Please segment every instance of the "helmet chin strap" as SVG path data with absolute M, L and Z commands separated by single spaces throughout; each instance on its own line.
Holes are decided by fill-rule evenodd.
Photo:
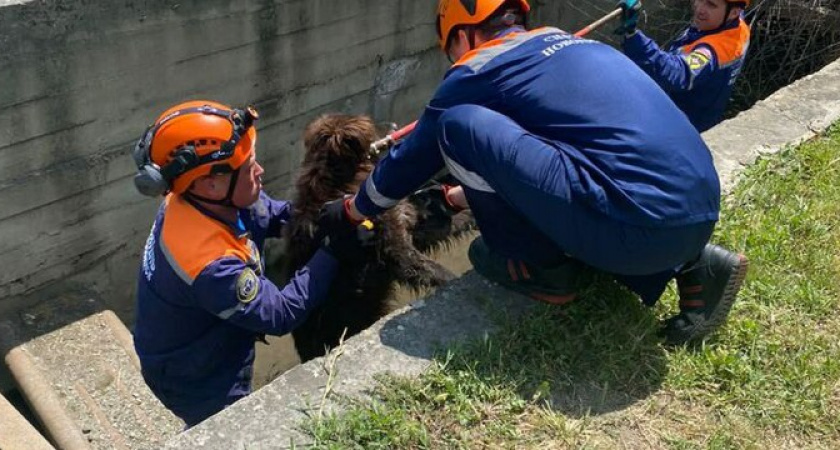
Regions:
M 235 191 L 241 168 L 241 167 L 233 171 L 230 180 L 229 187 L 225 196 L 223 199 L 212 199 L 198 195 L 190 191 L 185 192 L 186 195 L 203 202 L 211 204 L 236 208 L 240 208 L 233 203 L 232 198 Z
M 726 2 L 726 9 L 725 14 L 721 23 L 714 31 L 715 32 L 722 30 L 726 25 L 730 23 L 731 19 L 729 17 L 733 8 L 738 7 L 743 7 L 739 4 L 730 2 Z

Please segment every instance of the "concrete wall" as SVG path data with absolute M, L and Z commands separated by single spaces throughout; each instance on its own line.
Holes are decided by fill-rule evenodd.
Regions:
M 132 186 L 133 164 L 128 152 L 144 127 L 167 106 L 186 99 L 211 98 L 234 104 L 255 103 L 261 112 L 259 155 L 267 170 L 267 189 L 275 195 L 286 195 L 300 157 L 298 141 L 303 125 L 319 112 L 332 111 L 373 114 L 377 119 L 404 123 L 417 115 L 445 69 L 445 59 L 438 54 L 434 33 L 434 1 L 400 0 L 55 0 L 21 1 L 0 0 L 0 268 L 0 314 L 71 289 L 94 295 L 130 322 L 134 276 L 142 245 L 158 202 L 138 195 Z M 581 7 L 554 1 L 535 1 L 535 22 L 576 29 L 610 8 L 611 1 Z
M 87 271 L 87 276 L 75 279 L 77 287 L 98 293 L 125 317 L 139 251 L 158 202 L 136 194 L 131 179 L 134 169 L 127 152 L 145 125 L 170 104 L 189 98 L 211 98 L 237 104 L 256 103 L 265 118 L 260 124 L 260 155 L 268 170 L 267 187 L 282 195 L 298 162 L 297 139 L 303 125 L 312 115 L 325 110 L 369 111 L 377 92 L 371 89 L 380 71 L 399 58 L 407 58 L 412 71 L 400 96 L 406 98 L 403 109 L 378 102 L 381 115 L 405 120 L 426 95 L 443 67 L 431 48 L 429 6 L 415 1 L 308 0 L 290 1 L 52 1 L 17 3 L 0 9 L 0 163 L 0 267 L 0 312 L 17 306 L 24 295 Z

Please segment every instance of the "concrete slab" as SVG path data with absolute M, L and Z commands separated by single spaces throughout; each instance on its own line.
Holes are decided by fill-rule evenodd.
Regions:
M 533 303 L 485 281 L 472 271 L 431 296 L 384 318 L 370 329 L 348 341 L 337 364 L 334 392 L 338 394 L 361 394 L 372 385 L 375 374 L 387 373 L 415 376 L 429 366 L 434 348 L 450 346 L 466 339 L 477 339 L 492 331 L 491 311 L 510 315 L 522 313 Z M 742 167 L 753 162 L 760 153 L 777 151 L 787 145 L 794 145 L 819 133 L 840 118 L 840 62 L 835 62 L 818 73 L 791 85 L 747 111 L 705 133 L 704 137 L 711 147 L 725 187 L 731 187 Z M 327 377 L 323 369 L 327 359 L 321 358 L 296 367 L 257 392 L 167 443 L 166 448 L 192 448 L 225 449 L 235 448 L 272 449 L 305 445 L 309 441 L 298 427 L 301 420 L 319 411 Z M 336 405 L 328 399 L 324 406 L 328 410 Z
M 816 73 L 797 81 L 764 100 L 759 102 L 752 108 L 722 123 L 702 135 L 712 150 L 724 190 L 728 191 L 736 182 L 738 173 L 743 166 L 752 163 L 761 153 L 774 153 L 785 147 L 798 144 L 825 130 L 840 117 L 840 61 L 836 61 Z
M 173 436 L 183 428 L 183 423 L 162 406 L 146 386 L 139 372 L 139 362 L 134 351 L 130 333 L 111 311 L 103 310 L 94 302 L 83 297 L 68 296 L 29 308 L 20 315 L 0 323 L 0 339 L 3 345 L 6 363 L 21 391 L 54 443 L 61 449 L 134 449 L 158 447 L 162 441 Z
M 786 145 L 797 143 L 814 135 L 813 131 L 801 123 L 790 121 L 788 117 L 760 102 L 750 109 L 738 115 L 736 119 L 732 119 L 704 133 L 703 137 L 711 148 L 724 191 L 731 189 L 737 180 L 737 175 L 745 165 L 749 164 L 763 152 L 774 152 Z M 783 128 L 777 125 L 784 122 Z
M 54 448 L 15 408 L 6 398 L 0 395 L 0 432 L 0 449 L 7 450 L 53 450 Z

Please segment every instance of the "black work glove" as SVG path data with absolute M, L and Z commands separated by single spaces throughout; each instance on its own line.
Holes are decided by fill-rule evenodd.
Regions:
M 373 246 L 376 235 L 376 229 L 370 221 L 358 222 L 353 222 L 347 214 L 345 202 L 349 200 L 349 197 L 326 202 L 320 212 L 318 222 L 318 229 L 316 237 L 321 240 L 323 248 L 333 256 L 340 261 L 350 263 L 360 261 L 364 258 L 365 250 Z
M 349 225 L 358 225 L 361 221 L 353 221 L 348 214 L 349 202 L 352 197 L 348 196 L 327 202 L 321 208 L 317 222 L 318 230 L 324 233 L 329 234 L 335 233 Z
M 415 204 L 423 210 L 428 211 L 433 215 L 437 214 L 450 217 L 462 211 L 464 209 L 454 204 L 448 199 L 447 194 L 454 186 L 439 183 L 435 183 L 430 186 L 415 191 L 411 196 L 410 201 Z
M 622 8 L 621 25 L 615 29 L 614 33 L 619 35 L 628 36 L 634 33 L 637 27 L 639 16 L 642 6 L 641 0 L 623 0 L 618 3 L 617 7 Z
M 340 232 L 327 234 L 322 238 L 322 246 L 325 250 L 342 263 L 354 264 L 362 261 L 366 258 L 366 253 L 372 245 L 373 240 L 369 237 L 361 235 L 357 230 L 357 226 L 348 225 L 346 230 Z

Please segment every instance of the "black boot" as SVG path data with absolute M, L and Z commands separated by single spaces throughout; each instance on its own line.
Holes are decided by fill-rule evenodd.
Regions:
M 696 261 L 687 265 L 676 277 L 680 299 L 680 313 L 664 322 L 664 334 L 666 342 L 671 345 L 677 345 L 698 342 L 720 327 L 726 320 L 746 275 L 748 268 L 748 259 L 743 255 L 733 253 L 719 246 L 707 244 L 700 256 Z
M 552 267 L 540 267 L 517 260 L 507 258 L 492 251 L 479 235 L 471 244 L 468 252 L 468 256 L 476 271 L 486 278 L 512 290 L 549 304 L 562 305 L 575 299 L 578 288 L 585 273 L 585 266 L 580 262 L 572 259 L 568 259 Z

